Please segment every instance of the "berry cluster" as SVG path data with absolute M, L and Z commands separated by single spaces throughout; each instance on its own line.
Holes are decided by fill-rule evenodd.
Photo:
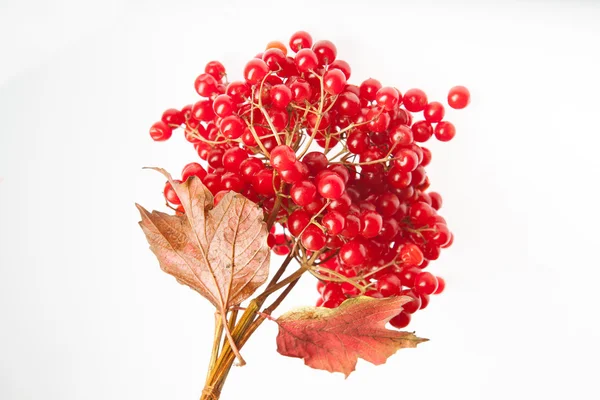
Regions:
M 348 83 L 351 73 L 350 64 L 337 58 L 337 47 L 327 39 L 314 42 L 308 33 L 301 31 L 290 37 L 289 46 L 294 55 L 288 55 L 288 49 L 282 42 L 270 42 L 265 51 L 252 58 L 244 67 L 244 80 L 229 82 L 223 65 L 217 61 L 210 61 L 193 85 L 202 99 L 181 109 L 167 109 L 150 130 L 151 137 L 158 142 L 170 139 L 174 128 L 183 127 L 185 136 L 208 167 L 194 161 L 183 168 L 181 181 L 196 175 L 214 195 L 216 204 L 228 191 L 239 192 L 263 208 L 271 230 L 268 242 L 274 253 L 298 258 L 318 278 L 319 306 L 335 308 L 349 297 L 360 295 L 379 297 L 406 295 L 413 299 L 391 323 L 398 328 L 407 327 L 414 312 L 427 307 L 430 295 L 442 293 L 445 281 L 423 270 L 454 240 L 444 218 L 437 213 L 443 203 L 439 193 L 427 191 L 430 185 L 425 168 L 431 162 L 431 152 L 422 144 L 434 136 L 439 141 L 450 141 L 455 135 L 455 126 L 444 119 L 444 104 L 429 100 L 421 89 L 411 89 L 402 94 L 397 88 L 384 86 L 372 77 L 357 85 Z M 450 90 L 447 101 L 451 108 L 460 109 L 468 106 L 470 95 L 466 88 L 458 86 Z M 163 192 L 168 204 L 179 212 L 183 212 L 178 197 L 168 182 Z

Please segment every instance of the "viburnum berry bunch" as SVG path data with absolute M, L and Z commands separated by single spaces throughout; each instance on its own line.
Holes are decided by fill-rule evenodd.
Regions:
M 444 104 L 430 100 L 422 89 L 400 90 L 372 78 L 352 85 L 350 64 L 337 58 L 337 47 L 328 40 L 314 41 L 306 31 L 293 33 L 288 46 L 276 40 L 244 65 L 243 80 L 229 81 L 225 67 L 218 61 L 209 62 L 193 84 L 201 99 L 180 109 L 168 109 L 149 131 L 154 141 L 167 141 L 178 127 L 194 147 L 200 159 L 185 165 L 178 180 L 161 170 L 167 178 L 163 194 L 176 215 L 147 211 L 140 206 L 142 227 L 164 270 L 209 299 L 217 307 L 216 335 L 203 399 L 217 399 L 235 358 L 244 363 L 239 350 L 265 318 L 279 323 L 278 351 L 284 355 L 303 358 L 308 366 L 350 374 L 359 356 L 378 365 L 399 348 L 413 347 L 422 340 L 410 333 L 390 330 L 385 327 L 406 328 L 416 312 L 427 307 L 431 296 L 443 293 L 446 281 L 428 271 L 430 265 L 453 241 L 453 236 L 440 212 L 443 197 L 429 189 L 430 183 L 426 170 L 433 155 L 423 144 L 434 138 L 445 143 L 455 137 L 456 127 L 445 119 Z M 305 272 L 317 278 L 318 299 L 315 307 L 292 311 L 274 320 L 272 314 Z M 245 307 L 240 307 L 267 279 L 270 253 L 286 257 L 263 291 Z M 451 88 L 446 103 L 456 110 L 469 105 L 470 93 L 464 86 Z M 301 267 L 284 278 L 288 266 L 295 259 Z M 345 326 L 343 332 L 324 333 L 324 327 Z M 272 305 L 262 308 L 267 298 L 280 291 Z M 364 344 L 356 345 L 358 335 Z

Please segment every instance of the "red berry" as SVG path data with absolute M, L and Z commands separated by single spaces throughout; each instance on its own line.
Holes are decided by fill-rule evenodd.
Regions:
M 228 116 L 232 114 L 235 106 L 233 100 L 229 95 L 225 94 L 220 94 L 222 95 L 217 96 L 213 102 L 213 109 L 216 115 L 223 118 Z
M 435 123 L 440 122 L 443 118 L 445 114 L 444 106 L 438 102 L 430 102 L 425 108 L 423 112 L 424 117 L 427 122 L 431 123 Z
M 189 177 L 194 176 L 198 177 L 201 180 L 203 180 L 207 173 L 205 169 L 199 164 L 194 162 L 188 164 L 183 168 L 182 173 L 182 181 L 185 182 Z
M 445 281 L 444 279 L 440 277 L 436 277 L 438 284 L 437 288 L 433 294 L 438 295 L 436 294 L 440 294 L 444 291 L 445 287 Z
M 344 228 L 345 224 L 345 220 L 344 216 L 340 213 L 336 211 L 330 211 L 324 215 L 321 222 L 323 226 L 327 229 L 327 233 L 331 235 L 336 235 L 341 233 Z
M 166 123 L 162 121 L 154 123 L 150 129 L 150 135 L 154 141 L 165 141 L 169 139 L 172 135 L 172 128 Z
M 400 295 L 406 296 L 411 298 L 412 300 L 406 303 L 402 306 L 404 312 L 408 314 L 412 314 L 419 310 L 421 306 L 421 300 L 419 295 L 415 293 L 411 290 L 403 290 Z
M 299 209 L 291 213 L 288 218 L 287 223 L 287 228 L 293 236 L 298 236 L 306 227 L 310 222 L 311 217 L 306 211 Z
M 299 50 L 295 56 L 294 60 L 297 68 L 301 72 L 307 72 L 316 68 L 318 64 L 318 60 L 317 56 L 313 50 L 304 48 Z
M 344 193 L 345 189 L 345 184 L 343 179 L 336 173 L 330 173 L 323 177 L 317 181 L 317 187 L 319 194 L 323 197 L 327 199 L 337 199 Z
M 383 276 L 378 279 L 376 288 L 378 292 L 379 292 L 385 297 L 387 297 L 399 295 L 402 288 L 402 284 L 400 278 L 396 274 L 390 273 Z
M 346 78 L 343 72 L 337 69 L 333 69 L 326 72 L 323 78 L 323 82 L 324 90 L 328 93 L 334 95 L 339 94 L 343 92 L 346 85 Z
M 313 251 L 317 251 L 322 249 L 325 245 L 326 241 L 326 237 L 324 233 L 315 225 L 311 225 L 306 228 L 304 232 L 301 236 L 301 242 L 304 247 L 308 250 Z
M 404 125 L 399 125 L 393 129 L 390 133 L 389 138 L 390 144 L 394 144 L 397 146 L 407 146 L 413 143 L 413 132 L 408 126 Z
M 451 88 L 448 94 L 448 103 L 452 108 L 457 109 L 462 109 L 466 107 L 470 102 L 470 92 L 466 87 L 462 86 L 456 86 Z
M 236 173 L 240 172 L 240 166 L 242 162 L 248 158 L 248 153 L 244 149 L 237 147 L 233 147 L 225 151 L 223 155 L 222 163 L 224 168 L 228 171 Z
M 408 148 L 400 148 L 394 155 L 394 163 L 395 167 L 404 172 L 411 172 L 415 170 L 418 166 L 419 161 L 417 153 L 412 150 Z
M 247 82 L 251 84 L 257 84 L 261 82 L 269 72 L 269 68 L 265 62 L 261 59 L 256 59 L 256 58 L 249 61 L 246 65 L 244 69 L 244 77 Z
M 351 240 L 342 246 L 339 252 L 340 261 L 346 265 L 352 267 L 360 266 L 366 261 L 367 255 L 367 249 L 365 245 L 361 242 L 356 240 Z
M 451 122 L 443 121 L 438 123 L 435 129 L 435 135 L 437 139 L 443 142 L 450 141 L 455 135 L 456 131 L 454 126 Z
M 288 105 L 292 99 L 292 91 L 286 85 L 280 84 L 272 87 L 270 91 L 271 104 L 275 107 L 281 109 L 285 109 Z
M 211 74 L 203 73 L 196 78 L 194 85 L 197 92 L 200 96 L 206 97 L 210 97 L 217 92 L 217 86 L 218 82 Z
M 306 165 L 313 176 L 322 170 L 326 168 L 328 164 L 328 160 L 324 153 L 320 152 L 308 152 L 302 160 Z
M 384 193 L 378 197 L 376 204 L 377 211 L 384 217 L 390 217 L 397 213 L 400 206 L 400 202 L 398 198 L 395 194 L 391 193 Z
M 338 69 L 342 71 L 344 74 L 346 78 L 346 80 L 350 78 L 351 74 L 351 68 L 349 64 L 345 61 L 337 59 L 332 63 L 330 64 L 328 69 L 330 70 L 334 69 Z
M 271 164 L 275 169 L 279 170 L 288 169 L 294 166 L 294 164 L 296 161 L 296 155 L 292 148 L 286 145 L 279 145 L 272 150 L 270 154 L 270 160 Z
M 402 329 L 406 327 L 410 324 L 411 319 L 411 315 L 405 312 L 402 312 L 390 320 L 390 324 L 394 327 L 398 329 Z
M 240 163 L 239 170 L 241 177 L 247 182 L 252 182 L 254 176 L 260 171 L 264 169 L 264 165 L 259 159 L 255 158 L 247 158 Z
M 434 132 L 434 131 L 430 123 L 424 120 L 413 123 L 412 128 L 411 128 L 413 135 L 414 141 L 419 142 L 425 142 L 430 139 Z
M 172 127 L 178 127 L 185 122 L 185 118 L 184 113 L 176 109 L 171 108 L 164 111 L 162 115 L 161 120 L 168 125 Z
M 239 117 L 232 115 L 222 119 L 220 125 L 220 131 L 226 138 L 231 139 L 236 139 L 240 137 L 244 131 L 246 125 L 243 120 Z
M 181 202 L 170 182 L 167 182 L 164 188 L 163 192 L 165 197 L 168 202 L 172 204 L 179 205 L 181 204 Z M 181 181 L 177 180 L 173 181 L 176 183 L 182 183 Z
M 262 169 L 255 174 L 252 181 L 252 185 L 257 193 L 262 195 L 269 196 L 273 196 L 275 193 L 273 174 L 273 170 L 266 169 Z
M 327 65 L 332 63 L 335 59 L 337 55 L 337 49 L 335 45 L 331 41 L 327 40 L 321 40 L 314 43 L 312 49 L 317 56 L 320 65 Z
M 250 95 L 251 91 L 246 82 L 239 81 L 235 81 L 228 84 L 226 90 L 226 94 L 230 96 L 234 102 L 240 103 L 246 99 Z
M 232 172 L 227 172 L 221 176 L 221 186 L 224 190 L 237 192 L 241 192 L 244 187 L 244 183 L 240 175 Z
M 360 97 L 366 100 L 370 101 L 374 101 L 376 98 L 378 90 L 382 87 L 381 83 L 377 80 L 372 78 L 369 78 L 361 83 L 360 88 Z
M 302 49 L 309 48 L 312 46 L 312 38 L 310 34 L 304 31 L 298 31 L 292 35 L 289 42 L 289 46 L 293 52 L 297 52 Z
M 284 182 L 293 184 L 294 183 L 307 178 L 309 173 L 308 167 L 302 162 L 296 161 L 293 166 L 287 169 L 281 170 L 280 169 L 279 173 Z
M 431 295 L 437 290 L 438 284 L 437 280 L 435 276 L 428 272 L 423 272 L 416 276 L 414 287 L 416 292 L 420 294 Z
M 413 112 L 419 112 L 424 110 L 428 102 L 425 92 L 419 89 L 410 89 L 404 94 L 403 99 L 404 106 L 408 111 Z
M 223 78 L 222 77 L 226 75 L 226 71 L 225 68 L 221 62 L 217 61 L 211 61 L 206 64 L 205 69 L 205 73 L 209 74 L 210 75 L 218 81 L 219 81 Z
M 365 211 L 361 216 L 361 235 L 366 238 L 372 238 L 378 235 L 381 231 L 383 224 L 383 220 L 381 215 L 375 211 Z
M 399 258 L 403 263 L 409 266 L 417 266 L 421 265 L 424 259 L 423 253 L 421 251 L 418 246 L 412 243 L 407 243 L 402 246 L 400 251 Z
M 317 190 L 314 184 L 308 181 L 301 181 L 295 183 L 290 190 L 290 196 L 293 202 L 299 206 L 303 207 L 311 203 L 315 198 Z
M 400 96 L 398 90 L 392 87 L 384 87 L 379 89 L 376 93 L 376 99 L 377 105 L 383 107 L 385 110 L 390 111 L 397 107 L 399 103 Z
M 197 121 L 203 121 L 207 122 L 213 120 L 215 115 L 213 109 L 212 102 L 209 100 L 200 100 L 193 105 L 192 110 L 192 117 Z

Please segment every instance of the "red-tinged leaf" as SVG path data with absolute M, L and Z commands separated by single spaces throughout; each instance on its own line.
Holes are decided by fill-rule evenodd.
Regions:
M 411 299 L 405 296 L 377 299 L 363 296 L 347 300 L 335 309 L 316 307 L 305 307 L 290 311 L 278 318 L 279 332 L 277 339 L 277 350 L 282 355 L 304 359 L 305 364 L 313 368 L 342 373 L 347 377 L 354 370 L 359 357 L 376 365 L 382 364 L 400 348 L 414 348 L 418 344 L 427 340 L 419 338 L 412 333 L 387 329 L 385 324 L 402 310 L 402 305 Z
M 140 224 L 148 240 L 151 249 L 158 258 L 161 268 L 182 283 L 197 291 L 211 302 L 223 315 L 230 306 L 239 304 L 249 296 L 267 280 L 270 252 L 267 243 L 268 234 L 261 209 L 254 203 L 239 194 L 232 192 L 225 195 L 213 209 L 213 196 L 197 177 L 192 176 L 184 183 L 176 183 L 167 172 L 161 169 L 156 169 L 166 176 L 177 194 L 185 211 L 185 215 L 171 215 L 156 211 L 149 212 L 137 204 L 142 218 Z

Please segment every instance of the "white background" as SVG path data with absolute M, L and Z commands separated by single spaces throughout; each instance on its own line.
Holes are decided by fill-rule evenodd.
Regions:
M 182 138 L 159 144 L 151 142 L 147 130 L 166 108 L 182 106 L 196 100 L 192 82 L 210 59 L 223 60 L 231 78 L 239 80 L 244 63 L 272 39 L 285 40 L 296 30 L 309 30 L 315 38 L 335 41 L 339 57 L 351 62 L 355 84 L 371 76 L 402 89 L 422 87 L 435 99 L 444 101 L 448 88 L 461 83 L 472 90 L 472 104 L 466 110 L 447 112 L 459 131 L 453 142 L 433 145 L 432 188 L 445 196 L 443 212 L 456 236 L 455 244 L 431 268 L 447 279 L 447 292 L 414 318 L 413 329 L 432 340 L 416 350 L 402 351 L 379 368 L 363 362 L 349 379 L 305 367 L 301 360 L 281 357 L 275 351 L 276 326 L 267 323 L 242 351 L 249 365 L 233 371 L 223 394 L 223 399 L 376 399 L 380 398 L 463 399 L 599 398 L 597 382 L 600 330 L 597 314 L 599 273 L 598 148 L 600 5 L 596 2 L 411 2 L 237 1 L 101 2 L 1 0 L 0 15 L 0 399 L 128 399 L 198 399 L 202 388 L 212 332 L 212 311 L 206 301 L 161 272 L 137 224 L 134 202 L 160 209 L 163 178 L 140 167 L 159 165 L 176 172 L 196 156 Z M 306 279 L 281 309 L 315 302 L 316 296 L 313 279 Z

